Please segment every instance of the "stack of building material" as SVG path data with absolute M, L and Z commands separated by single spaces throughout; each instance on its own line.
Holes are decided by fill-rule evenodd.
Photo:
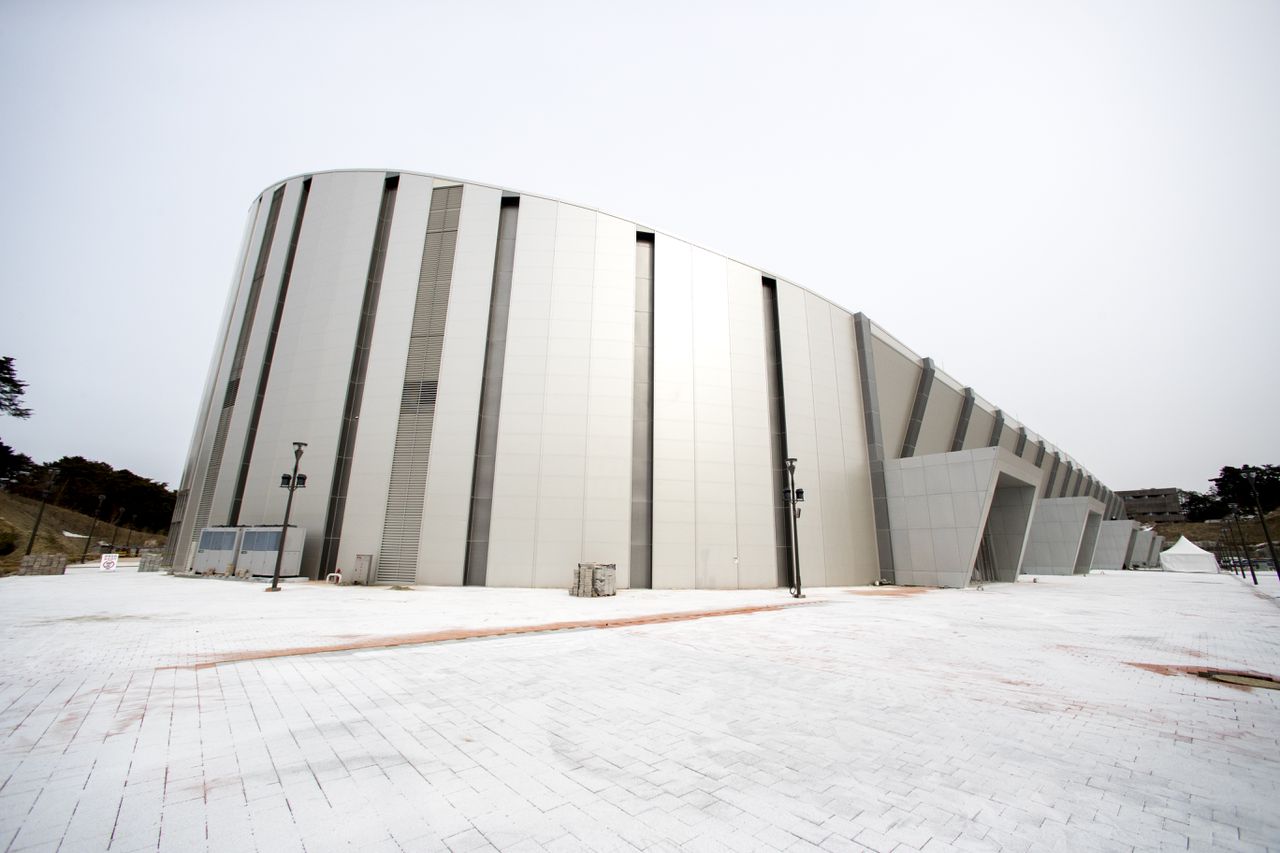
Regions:
M 22 558 L 17 575 L 64 575 L 68 559 L 63 555 L 39 554 L 37 555 L 27 555 Z
M 596 564 L 593 571 L 593 579 L 592 594 L 597 597 L 610 596 L 616 595 L 616 564 Z
M 161 561 L 163 553 L 161 549 L 141 549 L 138 572 L 157 572 L 161 570 Z
M 616 594 L 616 564 L 590 563 L 579 563 L 574 573 L 573 583 L 570 589 L 571 595 L 582 597 L 597 597 L 612 596 Z
M 586 563 L 579 563 L 574 571 L 573 582 L 570 588 L 571 595 L 578 597 L 593 597 L 594 564 Z

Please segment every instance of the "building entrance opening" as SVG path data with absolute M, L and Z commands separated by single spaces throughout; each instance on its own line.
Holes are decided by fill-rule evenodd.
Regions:
M 1086 574 L 1091 566 L 1102 518 L 1100 514 L 1095 512 L 1089 512 L 1074 567 L 1074 574 Z
M 1015 582 L 1020 567 L 1036 492 L 1035 487 L 1002 472 L 998 478 L 974 563 L 970 583 L 1003 582 Z

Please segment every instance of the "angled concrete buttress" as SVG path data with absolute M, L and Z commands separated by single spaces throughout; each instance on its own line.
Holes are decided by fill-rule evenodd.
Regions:
M 1138 523 L 1131 520 L 1108 520 L 1101 523 L 1099 534 L 1090 569 L 1099 570 L 1124 568 L 1130 555 L 1135 535 L 1139 530 Z
M 885 474 L 896 581 L 900 585 L 964 587 L 971 581 L 1015 581 L 1020 569 L 1036 502 L 1035 493 L 1042 474 L 1035 464 L 1002 447 L 988 447 L 885 461 Z
M 1134 533 L 1128 555 L 1125 562 L 1126 568 L 1140 568 L 1147 567 L 1147 559 L 1154 536 L 1151 531 L 1139 528 Z
M 1039 499 L 1029 537 L 1022 570 L 1023 574 L 1068 575 L 1087 572 L 1091 564 L 1105 507 L 1103 503 L 1095 498 L 1082 496 L 1078 497 Z

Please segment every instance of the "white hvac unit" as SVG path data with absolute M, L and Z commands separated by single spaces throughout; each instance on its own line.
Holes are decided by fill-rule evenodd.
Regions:
M 281 527 L 277 525 L 244 528 L 235 572 L 240 576 L 273 577 L 280 544 Z M 300 576 L 302 555 L 306 532 L 305 528 L 289 525 L 280 570 L 280 578 L 291 578 Z
M 234 574 L 240 547 L 240 540 L 243 529 L 236 527 L 209 527 L 202 530 L 192 564 L 192 572 L 198 574 Z

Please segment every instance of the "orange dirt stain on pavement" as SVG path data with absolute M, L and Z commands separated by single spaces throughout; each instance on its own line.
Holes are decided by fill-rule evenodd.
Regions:
M 659 614 L 600 620 L 587 620 L 475 629 L 449 629 L 438 631 L 387 636 L 375 636 L 334 644 L 236 652 L 212 656 L 201 663 L 161 667 L 157 669 L 183 669 L 200 670 L 227 663 L 358 650 L 375 649 L 565 630 L 618 628 L 642 625 L 686 621 L 710 617 L 738 615 L 774 611 L 795 607 L 821 603 L 816 601 L 754 606 L 727 609 Z
M 1160 664 L 1129 661 L 1125 661 L 1126 664 L 1151 672 L 1163 675 L 1186 675 L 1202 677 L 1217 675 L 1264 682 L 1250 684 L 1215 678 L 1211 679 L 1219 684 L 1236 689 L 1251 690 L 1255 687 L 1273 687 L 1265 682 L 1275 684 L 1278 680 L 1273 676 L 1258 671 L 1242 670 L 1232 670 L 1196 665 Z

